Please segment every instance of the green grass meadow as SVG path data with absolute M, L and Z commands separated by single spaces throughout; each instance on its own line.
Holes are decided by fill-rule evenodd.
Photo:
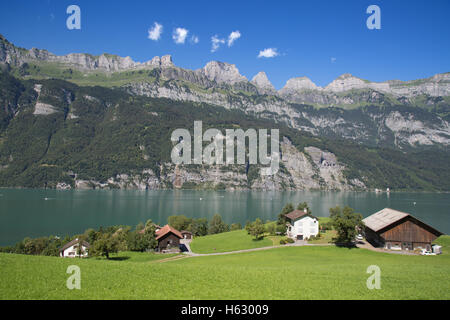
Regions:
M 238 230 L 229 232 L 195 238 L 190 245 L 193 252 L 202 254 L 226 252 L 249 249 L 264 247 L 273 246 L 273 242 L 268 237 L 257 241 L 244 230 Z
M 122 253 L 118 257 L 127 257 L 110 261 L 102 259 L 65 259 L 52 257 L 0 254 L 0 299 L 210 299 L 258 300 L 263 299 L 383 299 L 450 299 L 450 256 L 448 252 L 449 236 L 439 239 L 438 243 L 444 245 L 444 254 L 437 256 L 412 256 L 374 252 L 363 249 L 350 249 L 331 246 L 321 247 L 285 247 L 255 252 L 226 255 L 181 258 L 165 262 L 157 261 L 168 256 L 143 253 Z M 81 290 L 68 290 L 65 284 L 69 276 L 66 272 L 69 265 L 78 265 L 81 270 Z M 370 275 L 365 272 L 370 265 L 378 265 L 381 270 L 381 290 L 369 290 L 366 286 L 367 279 Z

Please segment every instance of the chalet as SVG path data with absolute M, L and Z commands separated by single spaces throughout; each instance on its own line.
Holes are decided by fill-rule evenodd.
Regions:
M 158 251 L 162 252 L 163 251 L 179 251 L 180 245 L 180 239 L 184 238 L 182 234 L 179 231 L 168 225 L 167 225 L 156 231 L 156 239 L 158 242 Z
M 377 247 L 381 247 L 390 250 L 404 250 L 425 249 L 430 252 L 432 246 L 432 242 L 442 234 L 441 232 L 428 225 L 407 213 L 387 208 L 382 210 L 364 219 L 365 227 L 365 237 L 368 242 Z
M 304 240 L 308 239 L 312 236 L 316 236 L 319 232 L 319 223 L 317 218 L 309 214 L 306 209 L 304 211 L 296 210 L 285 215 L 288 221 L 287 226 L 287 236 L 295 240 Z
M 78 251 L 78 248 L 80 243 L 79 239 L 75 239 L 63 246 L 60 250 L 60 257 L 67 257 L 71 258 L 80 257 L 86 257 L 88 256 L 88 252 L 90 245 L 89 243 L 85 241 L 81 241 L 82 250 L 81 251 L 81 255 Z

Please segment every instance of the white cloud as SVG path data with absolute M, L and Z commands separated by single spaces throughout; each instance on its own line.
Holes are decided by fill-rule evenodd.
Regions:
M 335 57 L 331 57 L 330 61 L 331 59 L 331 63 L 335 63 L 337 59 Z
M 148 39 L 155 40 L 153 41 L 158 41 L 160 38 L 163 31 L 163 26 L 157 22 L 155 22 L 152 28 L 148 30 Z
M 277 50 L 277 48 L 267 48 L 259 52 L 258 58 L 272 58 L 278 56 L 279 54 Z
M 211 52 L 214 52 L 218 50 L 221 45 L 225 43 L 225 41 L 224 39 L 220 39 L 217 35 L 214 35 L 211 39 L 212 45 Z
M 181 28 L 176 28 L 173 33 L 173 35 L 172 37 L 176 44 L 184 44 L 187 36 L 189 32 L 187 29 Z
M 228 47 L 231 47 L 235 41 L 241 37 L 241 33 L 238 31 L 234 31 L 229 35 L 228 40 Z
M 190 40 L 191 43 L 195 44 L 199 43 L 199 37 L 195 35 L 192 35 L 191 39 Z

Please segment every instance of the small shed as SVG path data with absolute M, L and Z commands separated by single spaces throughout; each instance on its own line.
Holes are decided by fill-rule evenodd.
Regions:
M 442 254 L 442 246 L 437 245 L 433 245 L 432 248 L 432 252 L 436 254 Z
M 186 230 L 182 230 L 184 231 L 181 231 L 181 233 L 183 237 L 183 239 L 189 240 L 192 239 L 193 235 L 192 232 Z

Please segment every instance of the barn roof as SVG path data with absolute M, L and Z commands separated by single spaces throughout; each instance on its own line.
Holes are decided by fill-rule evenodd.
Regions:
M 366 226 L 376 232 L 402 219 L 410 215 L 407 213 L 388 208 L 386 208 L 380 211 L 379 211 L 364 219 L 363 220 Z
M 158 240 L 167 234 L 171 232 L 172 233 L 181 239 L 183 238 L 182 234 L 179 231 L 168 225 L 165 226 L 156 232 L 156 240 Z
M 399 221 L 408 216 L 424 224 L 437 233 L 442 234 L 441 232 L 437 230 L 416 218 L 407 213 L 392 209 L 388 208 L 387 208 L 375 213 L 368 217 L 362 220 L 367 227 L 376 232 L 377 232 Z

